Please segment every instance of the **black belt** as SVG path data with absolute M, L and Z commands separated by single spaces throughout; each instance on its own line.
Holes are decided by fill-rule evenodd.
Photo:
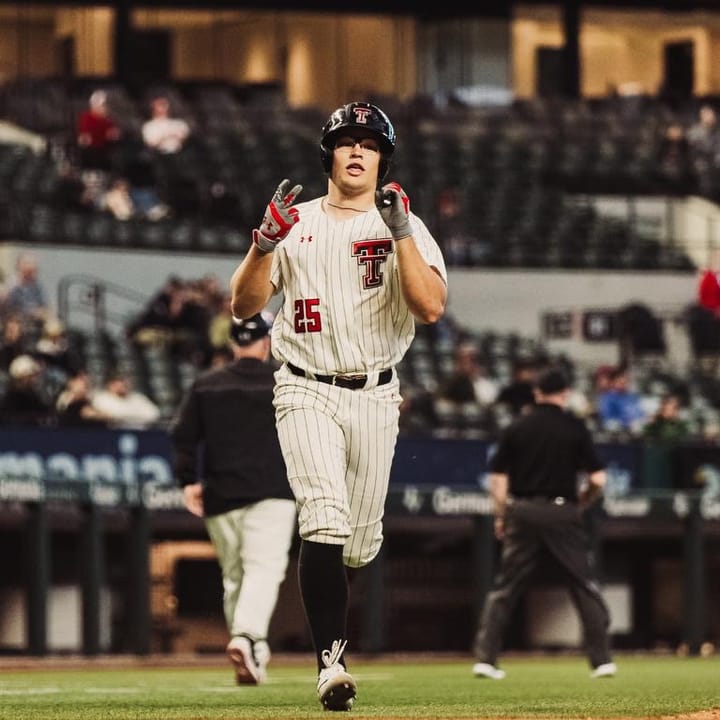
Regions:
M 546 496 L 542 495 L 522 496 L 513 495 L 513 499 L 519 501 L 530 501 L 551 503 L 557 505 L 563 505 L 567 503 L 574 503 L 578 501 L 575 497 L 559 496 Z
M 333 385 L 347 389 L 361 389 L 365 387 L 368 377 L 366 374 L 328 375 L 311 375 L 302 369 L 288 362 L 287 365 L 290 371 L 297 376 L 315 380 L 323 383 Z M 377 385 L 380 386 L 388 383 L 392 378 L 392 369 L 385 369 L 379 373 Z

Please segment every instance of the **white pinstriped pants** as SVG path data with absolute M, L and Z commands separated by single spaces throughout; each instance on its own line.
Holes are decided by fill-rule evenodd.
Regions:
M 266 639 L 281 585 L 286 573 L 289 553 L 296 526 L 295 504 L 293 500 L 271 498 L 221 514 L 205 518 L 206 527 L 217 554 L 223 577 L 223 603 L 225 620 L 230 636 L 245 634 L 255 639 Z
M 296 376 L 284 366 L 277 370 L 274 399 L 279 439 L 287 467 L 289 481 L 297 502 L 300 538 L 318 543 L 343 545 L 344 563 L 350 567 L 360 567 L 370 562 L 379 552 L 383 539 L 382 524 L 391 468 L 398 432 L 399 409 L 401 398 L 396 375 L 388 384 L 370 389 L 351 390 Z

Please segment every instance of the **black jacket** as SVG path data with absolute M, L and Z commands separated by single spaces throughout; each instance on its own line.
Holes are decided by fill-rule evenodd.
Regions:
M 171 429 L 171 436 L 175 450 L 174 467 L 177 480 L 182 486 L 203 480 L 205 516 L 215 515 L 267 498 L 292 498 L 277 435 L 273 405 L 274 369 L 270 364 L 251 358 L 242 358 L 222 368 L 207 371 L 198 376 L 184 400 Z
M 603 469 L 604 465 L 597 452 L 588 428 L 581 419 L 553 404 L 540 403 L 534 406 L 532 410 L 514 421 L 501 434 L 496 452 L 489 463 L 491 472 L 509 474 L 509 493 L 516 497 L 548 497 L 561 496 L 576 500 L 578 477 L 579 472 L 591 473 Z

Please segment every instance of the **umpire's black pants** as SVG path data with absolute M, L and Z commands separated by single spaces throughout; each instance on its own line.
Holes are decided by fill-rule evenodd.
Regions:
M 501 650 L 505 629 L 517 600 L 526 589 L 544 546 L 564 569 L 573 602 L 578 611 L 584 632 L 585 643 L 590 663 L 593 668 L 610 661 L 609 638 L 609 612 L 601 594 L 590 563 L 589 545 L 578 504 L 566 501 L 562 505 L 544 498 L 532 499 L 512 499 L 507 506 L 503 544 L 500 566 L 493 588 L 486 598 L 473 651 L 478 661 L 495 665 Z

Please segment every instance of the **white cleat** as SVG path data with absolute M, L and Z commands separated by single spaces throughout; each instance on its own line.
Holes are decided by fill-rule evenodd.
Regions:
M 247 636 L 236 636 L 231 639 L 226 648 L 226 653 L 232 664 L 235 671 L 236 681 L 238 685 L 249 684 L 258 684 L 264 681 L 264 669 L 260 668 L 255 658 L 253 651 L 253 643 Z
M 267 667 L 271 658 L 271 650 L 266 640 L 258 640 L 253 642 L 252 648 L 253 654 L 258 670 L 258 682 L 261 683 L 265 682 L 267 678 Z
M 506 678 L 506 672 L 488 663 L 480 662 L 474 665 L 472 671 L 474 676 L 480 678 L 485 678 L 495 680 L 500 680 Z
M 610 663 L 605 663 L 598 666 L 592 670 L 590 677 L 594 679 L 597 678 L 609 678 L 614 677 L 617 672 L 617 665 L 613 662 L 608 662 Z
M 353 678 L 339 661 L 346 643 L 335 640 L 330 651 L 323 650 L 321 656 L 326 667 L 321 670 L 318 677 L 317 690 L 319 700 L 325 710 L 334 711 L 348 711 L 352 709 L 357 692 L 357 687 Z

